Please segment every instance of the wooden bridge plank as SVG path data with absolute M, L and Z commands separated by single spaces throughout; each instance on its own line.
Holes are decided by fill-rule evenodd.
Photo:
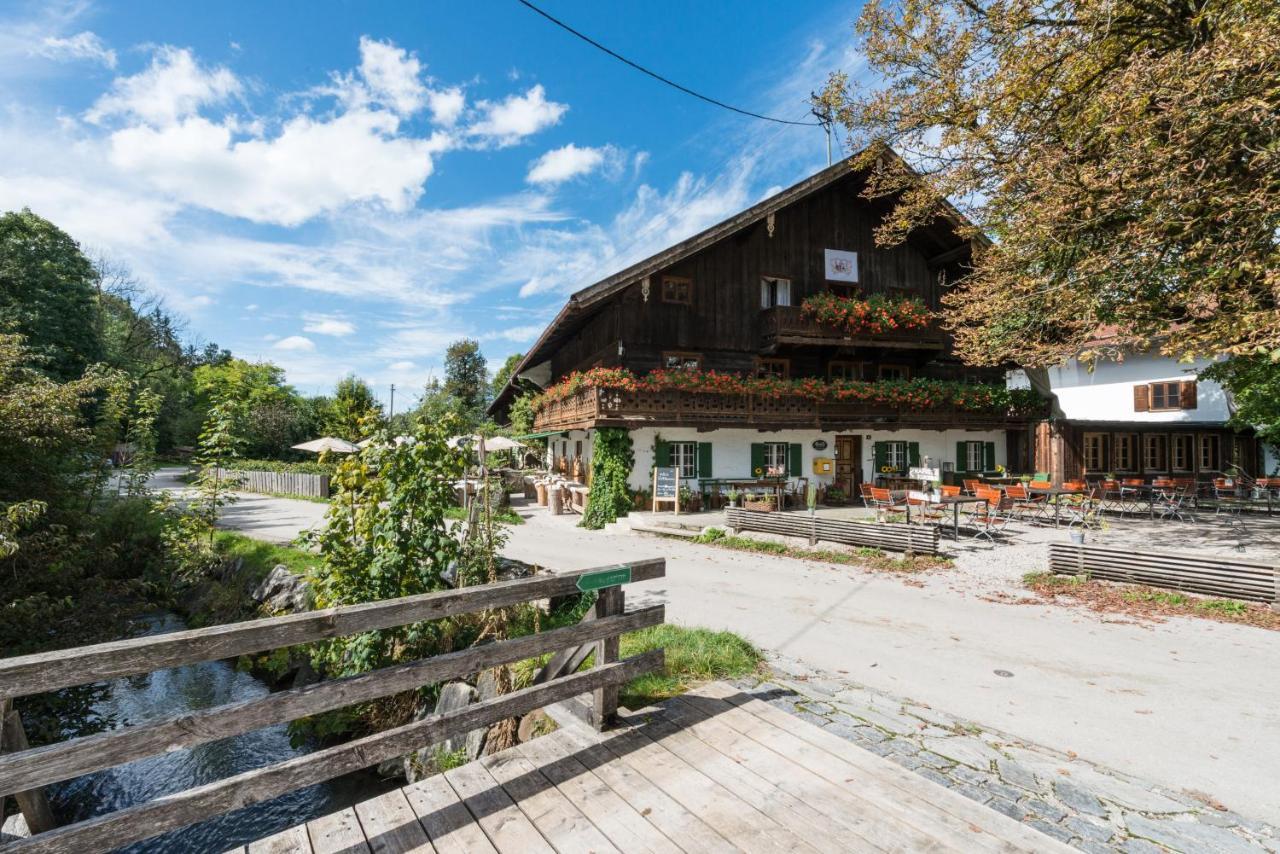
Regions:
M 534 764 L 515 751 L 508 750 L 485 758 L 481 763 L 546 839 L 559 851 L 619 852 L 608 838 L 560 792 L 552 782 L 546 778 Z
M 189 747 L 307 716 L 473 673 L 495 665 L 517 661 L 616 634 L 663 623 L 666 615 L 662 606 L 656 607 L 432 657 L 421 661 L 392 666 L 361 675 L 332 680 L 125 729 L 101 733 L 14 754 L 0 755 L 0 796 L 42 786 L 178 748 Z
M 412 809 L 431 840 L 438 854 L 497 854 L 496 850 L 442 774 L 437 774 L 414 783 L 402 789 Z
M 447 771 L 444 776 L 497 850 L 503 854 L 553 854 L 555 850 L 539 832 L 535 826 L 515 804 L 505 790 L 480 763 L 472 762 Z
M 350 807 L 309 821 L 305 826 L 314 854 L 358 854 L 369 851 L 366 839 L 354 809 Z
M 665 577 L 665 559 L 653 559 L 446 591 L 163 634 L 74 648 L 0 659 L 0 682 L 6 697 L 17 697 L 198 662 L 221 659 L 325 639 L 430 620 L 577 592 L 577 580 L 585 574 L 629 566 L 632 583 Z
M 698 853 L 730 854 L 739 850 L 701 818 L 633 768 L 620 761 L 594 737 L 589 738 L 577 729 L 561 729 L 545 737 L 570 749 L 573 756 L 594 773 L 625 801 L 684 850 Z
M 623 851 L 641 854 L 677 854 L 681 849 L 575 757 L 570 746 L 558 743 L 548 735 L 519 745 L 517 750 L 539 768 L 542 774 L 555 785 L 566 798 Z
M 435 850 L 402 790 L 396 789 L 372 799 L 357 803 L 354 808 L 370 850 L 376 854 L 431 854 Z
M 111 850 L 219 814 L 268 799 L 366 767 L 457 734 L 587 692 L 603 684 L 625 682 L 641 674 L 662 668 L 663 650 L 654 650 L 614 664 L 609 664 L 538 686 L 522 689 L 446 715 L 435 716 L 335 746 L 61 828 L 12 844 L 13 851 L 59 854 L 71 849 L 80 854 Z
M 310 854 L 312 850 L 308 833 L 305 825 L 299 825 L 250 843 L 247 847 L 248 854 Z

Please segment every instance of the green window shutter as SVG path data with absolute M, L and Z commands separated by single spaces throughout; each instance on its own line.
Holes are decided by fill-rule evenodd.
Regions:
M 883 469 L 887 464 L 887 454 L 886 443 L 882 442 L 875 442 L 873 446 L 873 451 L 875 474 L 877 475 L 881 473 Z
M 985 442 L 983 451 L 984 469 L 990 471 L 994 469 L 996 464 L 995 442 Z
M 955 470 L 958 472 L 967 472 L 968 458 L 967 448 L 968 444 L 965 440 L 956 442 L 956 455 Z
M 764 472 L 765 450 L 763 443 L 751 443 L 751 449 L 750 476 L 755 477 L 762 476 Z
M 920 463 L 920 447 L 918 442 L 908 442 L 908 461 L 910 467 L 919 467 Z
M 708 478 L 712 477 L 712 444 L 709 442 L 700 442 L 697 449 L 698 453 L 698 478 Z
M 655 465 L 659 467 L 668 467 L 670 464 L 670 444 L 664 441 L 658 440 L 655 444 Z
M 802 475 L 802 446 L 798 443 L 790 443 L 788 451 L 788 476 L 797 477 Z

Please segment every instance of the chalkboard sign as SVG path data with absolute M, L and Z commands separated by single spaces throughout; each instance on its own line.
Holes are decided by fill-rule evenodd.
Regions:
M 674 467 L 657 467 L 655 471 L 655 485 L 653 495 L 654 499 L 665 499 L 674 500 L 678 494 L 678 469 Z

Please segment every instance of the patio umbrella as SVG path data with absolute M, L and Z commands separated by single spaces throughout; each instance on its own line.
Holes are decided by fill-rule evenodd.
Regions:
M 407 444 L 412 444 L 414 440 L 413 436 L 404 435 L 400 435 L 393 438 L 392 441 L 396 446 L 401 446 Z M 369 437 L 356 443 L 358 448 L 366 448 L 374 443 L 376 437 Z
M 324 437 L 291 446 L 295 449 L 318 453 L 326 452 L 343 453 L 354 453 L 359 450 L 358 446 L 345 440 L 334 437 Z
M 499 436 L 483 438 L 485 453 L 522 448 L 524 444 L 506 437 Z M 448 440 L 449 445 L 456 448 L 467 445 L 478 449 L 481 440 L 480 436 L 473 434 L 469 435 L 456 436 Z

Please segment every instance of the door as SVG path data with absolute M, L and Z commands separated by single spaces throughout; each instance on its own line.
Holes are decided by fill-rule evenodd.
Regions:
M 857 435 L 841 435 L 836 437 L 835 483 L 842 489 L 850 499 L 859 496 L 859 487 L 862 479 L 860 467 L 861 451 L 861 437 Z

